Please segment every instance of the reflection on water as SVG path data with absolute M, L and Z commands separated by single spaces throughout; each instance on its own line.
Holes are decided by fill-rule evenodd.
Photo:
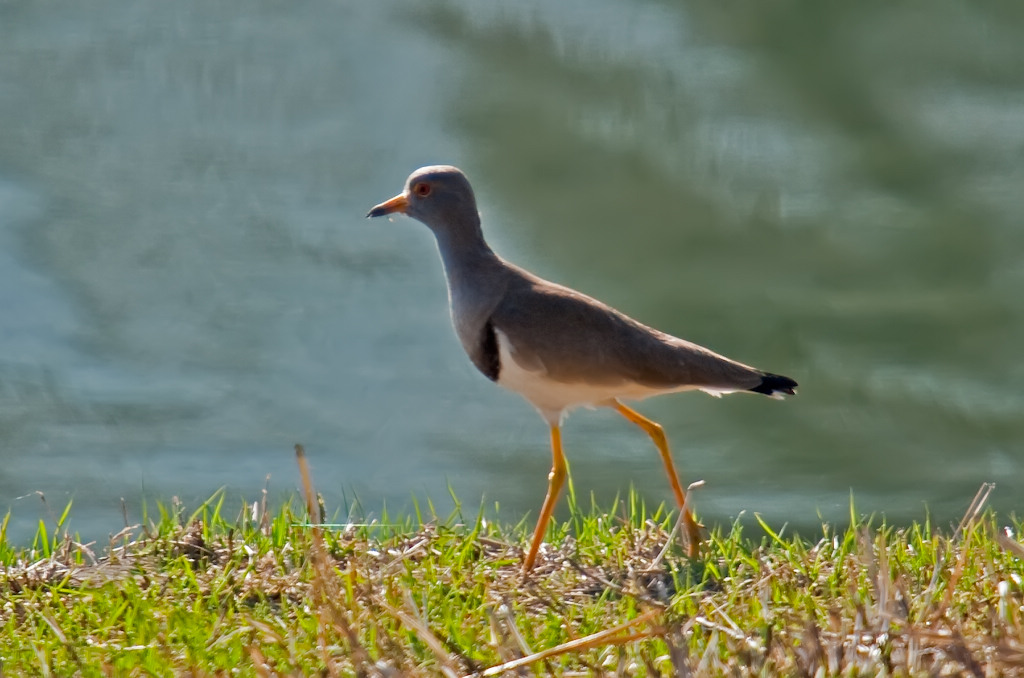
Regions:
M 784 403 L 740 396 L 716 400 L 691 393 L 649 401 L 640 408 L 666 425 L 686 480 L 706 479 L 698 501 L 707 523 L 754 511 L 801 528 L 845 516 L 851 489 L 860 508 L 903 520 L 922 516 L 925 503 L 942 521 L 956 516 L 982 481 L 997 481 L 996 506 L 1010 511 L 1021 488 L 1023 303 L 1024 23 L 1013 8 L 823 6 L 814 8 L 752 5 L 740 14 L 713 3 L 522 3 L 514 7 L 455 2 L 425 10 L 392 3 L 280 5 L 109 2 L 84 9 L 73 3 L 9 5 L 0 11 L 0 198 L 0 507 L 13 509 L 13 534 L 26 535 L 40 515 L 36 489 L 54 506 L 75 498 L 74 526 L 93 538 L 118 529 L 120 497 L 137 513 L 141 498 L 198 502 L 220 487 L 251 499 L 266 482 L 281 497 L 296 485 L 290 445 L 305 442 L 321 487 L 335 505 L 356 494 L 367 511 L 407 507 L 412 493 L 449 507 L 448 483 L 467 506 L 496 501 L 511 518 L 539 507 L 549 461 L 543 423 L 518 397 L 494 389 L 466 362 L 448 324 L 443 276 L 427 230 L 410 221 L 364 222 L 365 209 L 396 191 L 411 168 L 433 162 L 457 163 L 470 173 L 495 249 L 540 274 L 600 297 L 642 320 L 801 382 L 801 395 Z M 671 498 L 650 442 L 611 412 L 582 413 L 570 418 L 565 439 L 577 487 L 606 501 L 633 482 L 654 502 Z

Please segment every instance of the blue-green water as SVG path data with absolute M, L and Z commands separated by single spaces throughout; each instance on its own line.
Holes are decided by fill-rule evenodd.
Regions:
M 449 486 L 467 506 L 498 502 L 510 519 L 539 509 L 550 461 L 545 425 L 520 398 L 495 388 L 466 361 L 449 325 L 442 272 L 428 231 L 410 220 L 365 221 L 367 207 L 396 193 L 412 168 L 438 162 L 457 164 L 471 176 L 494 248 L 542 275 L 593 294 L 648 323 L 801 382 L 800 396 L 786 401 L 686 394 L 647 401 L 639 409 L 665 424 L 685 481 L 705 479 L 696 504 L 708 524 L 752 512 L 802 528 L 847 515 L 851 490 L 861 510 L 885 512 L 891 519 L 955 519 L 983 480 L 998 483 L 992 503 L 1002 511 L 1020 510 L 1024 466 L 1024 11 L 943 1 L 926 5 L 615 2 L 524 3 L 176 2 L 12 2 L 0 5 L 0 511 L 12 510 L 11 534 L 21 539 L 73 497 L 72 527 L 92 539 L 120 529 L 122 496 L 134 521 L 144 498 L 196 504 L 224 485 L 230 497 L 257 499 L 269 474 L 272 497 L 286 497 L 298 486 L 291 445 L 303 442 L 331 507 L 357 494 L 368 514 L 409 508 L 411 495 L 449 509 Z M 569 419 L 564 439 L 578 493 L 593 490 L 603 504 L 633 483 L 654 503 L 672 497 L 647 437 L 611 412 L 582 412 Z

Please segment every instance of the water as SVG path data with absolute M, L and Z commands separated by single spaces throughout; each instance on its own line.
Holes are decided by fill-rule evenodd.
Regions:
M 983 481 L 996 481 L 995 507 L 1012 512 L 1024 487 L 1024 228 L 1024 17 L 1019 10 L 941 2 L 924 7 L 830 5 L 813 8 L 751 3 L 742 12 L 700 2 L 443 3 L 425 9 L 401 3 L 107 2 L 6 3 L 0 9 L 0 511 L 12 511 L 10 535 L 23 540 L 73 498 L 72 528 L 98 539 L 122 526 L 121 499 L 135 521 L 143 503 L 177 497 L 192 507 L 224 485 L 230 501 L 257 499 L 266 483 L 277 500 L 296 491 L 292 444 L 304 442 L 329 505 L 339 508 L 356 495 L 367 513 L 411 508 L 411 496 L 450 509 L 449 486 L 473 513 L 483 498 L 512 520 L 539 509 L 550 459 L 544 424 L 521 399 L 493 387 L 468 364 L 450 329 L 441 267 L 427 229 L 406 219 L 365 221 L 366 209 L 398 191 L 410 170 L 436 161 L 457 164 L 474 180 L 489 239 L 500 253 L 540 274 L 602 298 L 643 321 L 801 382 L 800 396 L 782 403 L 742 395 L 718 400 L 691 393 L 646 401 L 639 409 L 665 425 L 685 480 L 705 479 L 697 504 L 707 524 L 755 512 L 802 529 L 847 515 L 851 491 L 860 510 L 885 512 L 892 520 L 955 519 Z M 652 503 L 672 498 L 647 437 L 611 412 L 579 412 L 566 424 L 565 443 L 577 489 L 606 503 L 633 483 Z

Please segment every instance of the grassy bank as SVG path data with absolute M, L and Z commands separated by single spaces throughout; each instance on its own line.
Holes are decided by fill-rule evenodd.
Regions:
M 177 507 L 118 534 L 107 545 L 83 545 L 56 529 L 39 534 L 33 548 L 16 549 L 0 536 L 0 674 L 101 675 L 358 675 L 367 676 L 470 675 L 880 675 L 1010 675 L 1024 671 L 1023 548 L 1018 542 L 1019 523 L 1006 524 L 983 510 L 981 496 L 958 529 L 939 530 L 925 523 L 901 530 L 865 519 L 803 539 L 775 534 L 769 526 L 746 534 L 739 526 L 713 530 L 700 559 L 689 562 L 672 534 L 674 517 L 632 498 L 601 511 L 573 506 L 570 521 L 554 526 L 534 572 L 524 580 L 519 571 L 526 530 L 474 519 L 413 519 L 397 526 L 312 527 L 306 511 L 293 506 L 270 513 L 257 504 L 228 512 L 220 495 L 190 514 Z

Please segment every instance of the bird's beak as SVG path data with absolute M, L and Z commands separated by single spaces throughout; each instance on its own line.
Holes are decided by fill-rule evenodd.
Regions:
M 408 200 L 404 194 L 400 194 L 382 203 L 375 206 L 368 212 L 367 217 L 377 217 L 394 213 L 406 213 L 407 209 L 409 205 Z

